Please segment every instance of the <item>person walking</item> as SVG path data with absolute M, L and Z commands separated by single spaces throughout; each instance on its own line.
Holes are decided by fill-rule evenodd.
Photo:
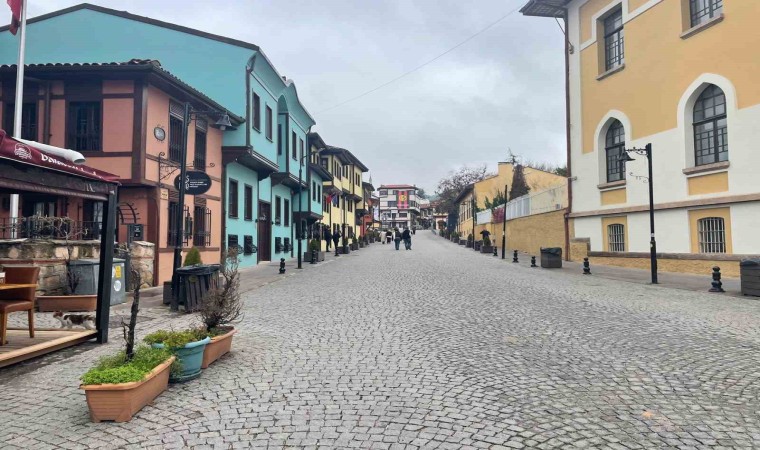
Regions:
M 409 228 L 405 228 L 402 234 L 402 238 L 404 242 L 405 248 L 407 250 L 411 250 L 411 234 Z
M 329 226 L 325 225 L 323 231 L 323 237 L 326 242 L 326 250 L 330 252 L 330 248 L 332 237 Z
M 340 231 L 336 228 L 332 235 L 332 239 L 337 253 L 337 251 L 341 235 Z
M 385 235 L 386 239 L 386 243 L 390 244 L 392 242 L 393 238 L 393 233 L 390 228 L 386 231 Z
M 398 251 L 400 247 L 400 243 L 402 239 L 402 233 L 397 229 L 399 228 L 395 228 L 393 234 L 393 238 L 395 245 L 395 250 L 397 250 Z

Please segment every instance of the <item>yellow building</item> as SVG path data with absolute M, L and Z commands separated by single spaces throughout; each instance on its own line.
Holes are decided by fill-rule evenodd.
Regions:
M 459 217 L 457 229 L 463 239 L 474 233 L 475 240 L 481 240 L 481 231 L 486 230 L 490 231 L 490 240 L 500 246 L 503 230 L 502 221 L 497 221 L 488 214 L 473 224 L 473 219 L 477 217 L 473 207 L 477 204 L 477 211 L 486 211 L 486 201 L 493 202 L 497 196 L 504 195 L 504 191 L 512 186 L 514 171 L 514 164 L 505 162 L 499 162 L 497 174 L 475 183 L 464 189 L 455 200 L 458 205 Z M 538 199 L 550 198 L 547 205 L 537 205 L 518 217 L 556 211 L 564 208 L 566 204 L 566 194 L 563 188 L 558 193 L 559 198 L 553 200 L 544 193 L 550 193 L 556 188 L 564 187 L 567 183 L 567 179 L 563 176 L 529 167 L 523 165 L 523 171 L 526 182 L 530 189 L 529 194 L 543 193 Z M 528 248 L 521 248 L 508 243 L 508 247 L 528 251 Z M 560 214 L 559 225 L 563 230 L 564 224 L 564 219 Z M 554 240 L 543 245 L 554 244 Z M 510 240 L 509 230 L 506 237 Z
M 650 236 L 647 156 L 628 151 L 651 145 L 652 178 L 657 243 L 661 270 L 709 272 L 712 265 L 722 266 L 725 274 L 736 275 L 741 257 L 760 254 L 757 230 L 760 225 L 760 185 L 756 180 L 760 157 L 756 147 L 760 137 L 760 83 L 756 80 L 760 69 L 760 34 L 756 29 L 760 14 L 758 1 L 686 0 L 530 0 L 521 11 L 526 15 L 565 19 L 567 28 L 568 164 L 572 176 L 570 214 L 576 239 L 585 241 L 593 261 L 647 268 Z

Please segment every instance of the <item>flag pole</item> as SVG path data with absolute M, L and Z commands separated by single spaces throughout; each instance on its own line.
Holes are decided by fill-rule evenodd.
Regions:
M 19 54 L 17 68 L 17 74 L 15 98 L 14 125 L 13 136 L 21 139 L 23 95 L 25 64 L 25 49 L 26 27 L 27 0 L 22 0 L 20 27 Z M 10 197 L 10 213 L 11 223 L 15 225 L 18 218 L 18 214 L 19 194 L 12 194 Z M 14 225 L 11 230 L 11 237 L 16 239 L 16 228 Z

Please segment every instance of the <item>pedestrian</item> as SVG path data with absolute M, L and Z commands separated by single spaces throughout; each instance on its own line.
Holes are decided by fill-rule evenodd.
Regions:
M 341 236 L 341 235 L 340 231 L 336 228 L 332 235 L 332 239 L 337 252 L 337 250 Z
M 416 233 L 416 226 L 413 226 L 412 230 L 412 234 L 415 235 Z
M 332 237 L 329 226 L 325 225 L 323 231 L 323 237 L 326 242 L 326 250 L 330 252 L 330 248 Z
M 395 228 L 393 234 L 393 238 L 395 245 L 395 250 L 397 250 L 398 251 L 400 247 L 400 243 L 402 239 L 402 233 L 397 229 L 399 228 Z
M 393 233 L 390 228 L 386 231 L 385 235 L 386 237 L 386 243 L 390 244 L 392 242 L 393 238 Z
M 405 248 L 407 250 L 411 250 L 411 234 L 409 229 L 405 228 L 402 234 L 402 238 L 404 242 Z

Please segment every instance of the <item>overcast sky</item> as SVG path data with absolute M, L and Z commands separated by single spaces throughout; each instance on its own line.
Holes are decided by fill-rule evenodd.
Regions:
M 449 49 L 526 2 L 522 0 L 279 0 L 275 1 L 233 0 L 218 2 L 183 0 L 181 9 L 174 1 L 136 0 L 90 0 L 97 4 L 250 42 L 261 46 L 280 72 L 295 81 L 302 102 L 317 121 L 316 129 L 327 143 L 349 149 L 369 167 L 374 185 L 397 183 L 417 184 L 432 194 L 439 179 L 457 166 L 487 163 L 494 170 L 497 161 L 505 159 L 508 148 L 527 160 L 564 163 L 564 81 L 563 38 L 557 23 L 550 19 L 525 17 L 516 12 L 461 47 L 407 77 L 355 101 L 327 111 L 332 106 L 381 85 Z M 74 0 L 29 0 L 29 17 L 81 3 Z

